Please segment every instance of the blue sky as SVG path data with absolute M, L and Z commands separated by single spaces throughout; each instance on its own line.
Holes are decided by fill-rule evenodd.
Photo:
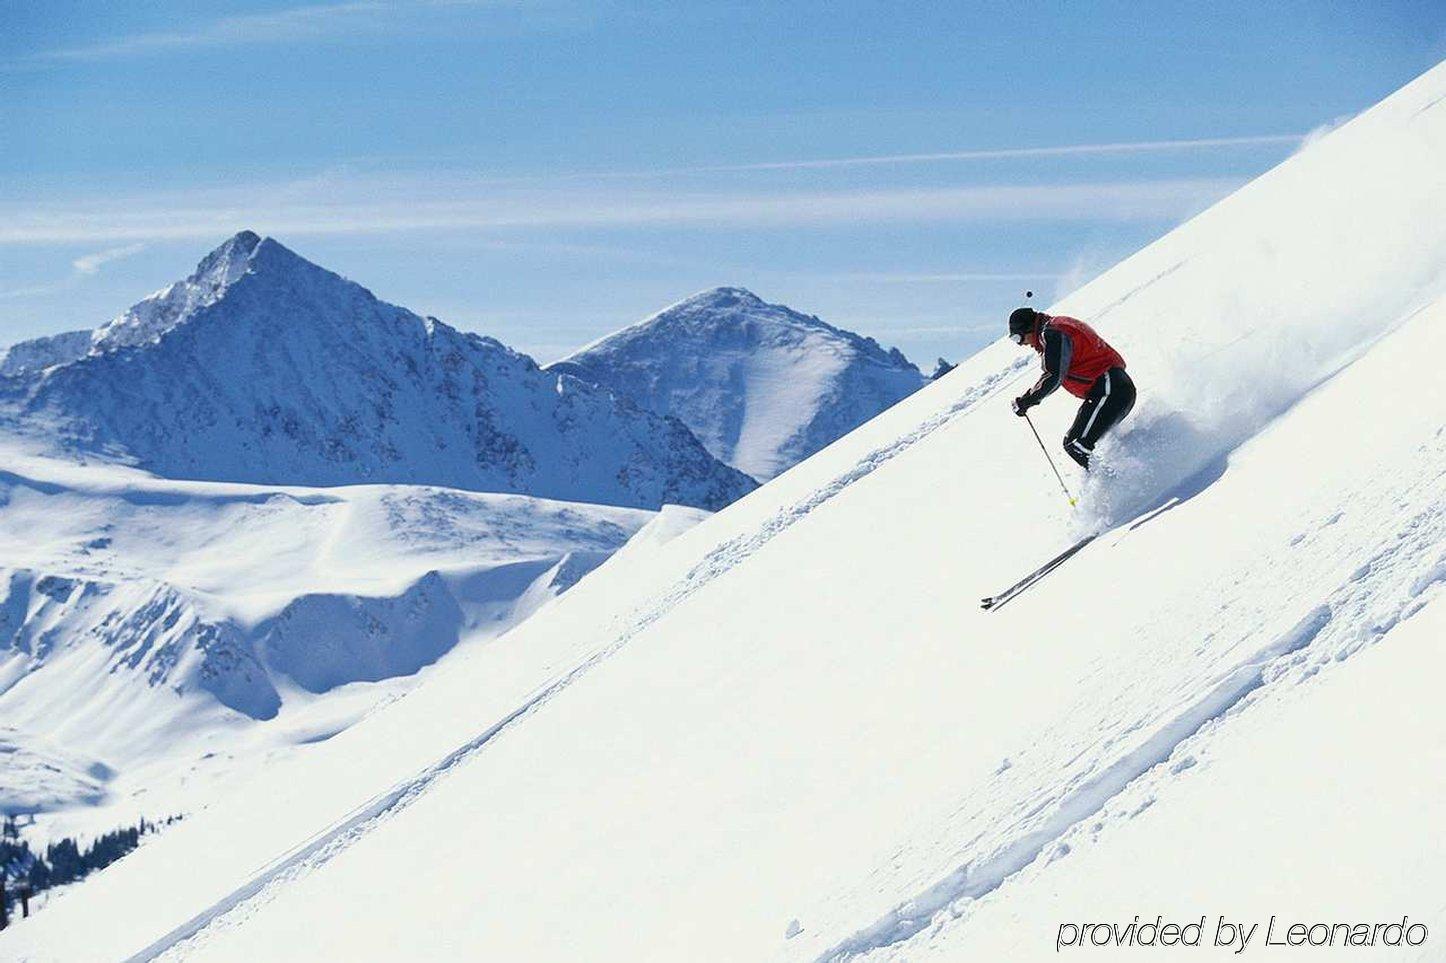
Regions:
M 955 359 L 991 339 L 1024 288 L 1059 295 L 1287 156 L 1307 133 L 1360 111 L 1446 56 L 1446 23 L 1438 2 L 1106 3 L 787 3 L 633 4 L 603 0 L 107 4 L 53 0 L 0 7 L 0 342 L 97 324 L 177 276 L 237 229 L 252 228 L 410 308 L 495 336 L 545 361 L 705 287 L 732 283 L 899 346 L 924 367 L 939 353 Z

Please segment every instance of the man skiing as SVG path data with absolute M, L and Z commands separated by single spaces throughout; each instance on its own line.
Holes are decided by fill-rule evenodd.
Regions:
M 1010 337 L 1015 343 L 1029 346 L 1042 355 L 1043 374 L 1032 388 L 1012 402 L 1014 413 L 1021 416 L 1062 385 L 1067 391 L 1083 400 L 1077 416 L 1064 438 L 1064 451 L 1087 470 L 1093 449 L 1100 438 L 1127 415 L 1135 402 L 1136 388 L 1125 370 L 1125 362 L 1121 355 L 1083 321 L 1065 316 L 1052 316 L 1021 306 L 1009 316 Z

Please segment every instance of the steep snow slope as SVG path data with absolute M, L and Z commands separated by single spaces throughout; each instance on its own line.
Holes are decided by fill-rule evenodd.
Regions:
M 653 516 L 638 510 L 421 487 L 375 486 L 324 490 L 167 481 L 111 465 L 73 466 L 5 447 L 0 495 L 0 752 L 6 752 L 0 811 L 54 813 L 41 822 L 72 828 L 107 828 L 135 814 L 158 816 L 191 811 L 206 801 L 205 786 L 278 750 L 327 738 L 375 705 L 415 685 L 415 673 L 447 654 L 465 633 L 474 643 L 509 629 L 618 549 Z
M 39 437 L 62 439 L 61 448 L 89 456 L 127 457 L 166 477 L 286 484 L 420 483 L 648 508 L 671 502 L 717 509 L 755 486 L 751 479 L 713 459 L 681 423 L 641 411 L 588 384 L 542 372 L 532 360 L 491 339 L 465 333 L 377 300 L 370 292 L 295 255 L 276 241 L 243 231 L 206 257 L 190 277 L 159 292 L 96 331 L 84 354 L 73 344 L 19 347 L 17 356 L 39 356 L 0 381 L 0 422 Z
M 756 478 L 771 478 L 920 388 L 927 380 L 897 349 L 886 351 L 875 342 L 780 305 L 766 303 L 745 289 L 724 287 L 700 293 L 547 367 L 610 388 L 653 412 L 680 418 L 716 457 Z
M 1204 941 L 1211 942 L 1219 919 L 1256 924 L 1247 951 L 1269 953 L 1271 959 L 1315 960 L 1331 952 L 1351 958 L 1440 960 L 1440 922 L 1446 920 L 1445 847 L 1429 816 L 1446 796 L 1446 714 L 1440 711 L 1441 640 L 1446 639 L 1446 604 L 1437 585 L 1424 609 L 1379 635 L 1379 644 L 1310 687 L 1284 680 L 1230 724 L 1209 726 L 1177 748 L 1166 762 L 1049 846 L 1047 854 L 1003 890 L 879 958 L 906 960 L 1053 960 L 1061 921 L 1129 922 L 1138 914 L 1186 923 L 1207 916 Z M 1426 922 L 1431 936 L 1421 949 L 1377 947 L 1355 951 L 1310 947 L 1264 949 L 1268 940 L 1283 941 L 1291 924 L 1401 922 Z M 1237 959 L 1239 940 L 1213 957 Z M 1243 818 L 1222 818 L 1239 810 L 1243 799 L 1249 803 Z M 1290 668 L 1295 675 L 1315 667 L 1308 663 Z
M 1065 300 L 1057 309 L 1094 320 L 1128 355 L 1144 393 L 1132 427 L 1101 458 L 1122 473 L 1090 480 L 1084 513 L 1073 516 L 1006 400 L 1033 376 L 1033 357 L 999 343 L 718 515 L 650 553 L 604 566 L 548 609 L 400 700 L 144 847 L 6 938 L 20 960 L 418 958 L 811 960 L 933 951 L 957 959 L 988 913 L 1006 912 L 1019 882 L 1022 926 L 1004 945 L 1053 952 L 1054 925 L 1041 901 L 1073 856 L 1062 845 L 1152 791 L 1171 819 L 1205 801 L 1190 789 L 1229 767 L 1259 777 L 1250 732 L 1286 739 L 1285 713 L 1338 713 L 1365 657 L 1429 627 L 1446 574 L 1446 385 L 1419 362 L 1446 353 L 1446 66 L 1442 66 Z M 1403 819 L 1412 822 L 1424 857 L 1412 865 L 1420 893 L 1442 892 L 1446 871 L 1427 798 L 1436 778 L 1420 766 L 1360 792 L 1352 830 L 1397 854 Z M 1159 854 L 1104 828 L 1092 861 L 1149 878 L 1163 913 L 1198 891 Z M 976 600 L 1061 548 L 1078 529 L 1122 521 L 1008 609 L 983 614 Z M 1230 821 L 1259 810 L 1309 819 L 1312 784 L 1235 777 Z M 1057 399 L 1041 411 L 1042 428 L 1057 438 L 1073 412 Z M 1275 894 L 1256 892 L 1219 912 L 1261 913 Z M 1292 908 L 1329 883 L 1293 877 Z M 1439 672 L 1439 653 L 1413 654 L 1411 671 Z M 375 914 L 377 880 L 404 880 Z M 1329 767 L 1331 746 L 1289 742 Z

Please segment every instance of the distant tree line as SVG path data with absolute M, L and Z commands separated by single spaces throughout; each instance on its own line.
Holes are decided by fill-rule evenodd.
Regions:
M 28 842 L 20 838 L 20 827 L 13 816 L 6 816 L 0 828 L 0 879 L 11 885 L 28 885 L 33 893 L 76 881 L 128 854 L 138 846 L 142 837 L 177 822 L 180 817 L 172 816 L 158 822 L 143 819 L 134 825 L 109 831 L 83 846 L 73 837 L 63 837 L 48 844 L 43 852 L 32 850 Z

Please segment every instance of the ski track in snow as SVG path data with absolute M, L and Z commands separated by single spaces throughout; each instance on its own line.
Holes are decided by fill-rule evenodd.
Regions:
M 1151 780 L 1158 783 L 1192 768 L 1216 727 L 1280 687 L 1301 684 L 1365 649 L 1426 604 L 1446 579 L 1446 505 L 1431 496 L 1446 487 L 1446 473 L 1439 473 L 1400 495 L 1398 505 L 1428 505 L 1400 525 L 1399 532 L 1297 623 L 1259 649 L 1256 654 L 1205 686 L 1203 693 L 1128 752 L 1084 780 L 1070 785 L 1042 824 L 1024 831 L 1003 847 L 980 859 L 970 860 L 817 957 L 818 963 L 833 963 L 895 948 L 927 930 L 967 921 L 968 902 L 990 896 L 1042 856 L 1049 860 L 1068 853 L 1066 839 L 1081 822 L 1105 810 L 1110 802 L 1130 788 Z M 1340 513 L 1322 521 L 1321 528 L 1331 527 Z M 1178 757 L 1165 774 L 1159 767 Z M 1025 818 L 1041 811 L 1035 806 Z
M 857 482 L 980 403 L 1029 367 L 1033 359 L 1025 356 L 984 377 L 958 399 L 894 441 L 872 451 L 853 466 L 801 500 L 773 514 L 758 530 L 729 539 L 710 551 L 680 579 L 634 619 L 620 635 L 544 686 L 496 723 L 415 776 L 374 797 L 335 824 L 266 865 L 240 887 L 131 957 L 125 963 L 147 963 L 162 957 L 177 958 L 184 954 L 183 944 L 198 937 L 211 925 L 226 925 L 223 919 L 256 900 L 267 901 L 280 887 L 322 865 L 367 834 L 381 820 L 400 812 L 519 721 L 538 710 L 599 664 L 625 647 L 631 640 L 686 599 L 751 556 L 778 535 Z
M 1087 321 L 1092 324 L 1097 324 L 1106 316 L 1129 301 L 1137 295 L 1178 271 L 1188 263 L 1188 258 L 1180 260 L 1141 283 L 1132 288 L 1091 314 Z

